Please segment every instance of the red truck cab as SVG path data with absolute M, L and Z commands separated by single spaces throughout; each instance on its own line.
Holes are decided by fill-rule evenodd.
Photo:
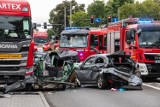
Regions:
M 49 40 L 48 33 L 45 31 L 36 31 L 36 33 L 35 31 L 33 35 L 34 41 L 35 43 L 38 51 L 48 51 L 50 48 Z

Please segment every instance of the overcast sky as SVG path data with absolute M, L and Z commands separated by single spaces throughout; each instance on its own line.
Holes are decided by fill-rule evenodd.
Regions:
M 37 22 L 35 23 L 39 22 L 38 23 L 48 22 L 49 16 L 50 11 L 54 8 L 55 8 L 57 4 L 61 3 L 63 3 L 61 2 L 65 0 L 27 0 L 30 4 L 31 5 L 32 17 L 32 22 Z M 77 0 L 75 1 L 79 4 L 83 4 L 81 3 L 85 4 L 85 7 L 88 7 L 88 4 L 90 4 L 94 1 L 92 0 Z M 104 1 L 107 2 L 107 0 Z M 141 1 L 143 0 L 138 0 Z

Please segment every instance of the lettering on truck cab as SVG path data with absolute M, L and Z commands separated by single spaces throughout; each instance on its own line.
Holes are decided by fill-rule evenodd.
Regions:
M 13 10 L 21 10 L 21 4 L 7 3 L 0 3 L 0 9 Z
M 8 48 L 9 50 L 9 48 L 13 49 L 17 49 L 19 47 L 17 45 L 13 44 L 0 44 L 0 48 Z

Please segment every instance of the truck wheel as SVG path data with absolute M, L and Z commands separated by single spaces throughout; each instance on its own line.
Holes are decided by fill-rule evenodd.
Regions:
M 99 75 L 97 79 L 97 85 L 99 89 L 105 89 L 107 86 L 107 82 L 105 78 L 104 79 L 103 75 Z

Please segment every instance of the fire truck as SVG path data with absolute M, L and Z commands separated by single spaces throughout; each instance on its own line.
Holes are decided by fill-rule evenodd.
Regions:
M 34 43 L 32 39 L 32 31 L 31 12 L 30 5 L 27 1 L 21 0 L 0 0 L 0 84 L 2 85 L 11 84 L 21 80 L 25 80 L 26 82 L 26 87 L 31 87 L 34 79 L 33 78 L 33 71 L 34 47 Z
M 46 31 L 35 31 L 33 34 L 34 41 L 36 45 L 38 51 L 46 51 L 50 50 L 51 47 L 50 46 L 48 34 Z
M 98 53 L 106 53 L 106 44 L 107 40 L 106 38 L 107 33 L 106 30 L 94 28 L 82 27 L 68 27 L 68 28 L 61 32 L 60 41 L 60 48 L 63 48 L 73 50 L 78 52 L 78 55 L 80 59 L 80 61 L 84 61 L 88 56 Z
M 154 79 L 158 77 L 160 77 L 160 23 L 153 23 L 153 19 L 147 18 L 130 18 L 128 19 L 124 19 L 120 21 L 112 23 L 109 24 L 107 28 L 107 51 L 108 53 L 112 53 L 119 50 L 123 50 L 127 53 L 126 54 L 130 55 L 133 60 L 138 63 L 141 72 L 142 78 L 143 76 L 145 77 Z

